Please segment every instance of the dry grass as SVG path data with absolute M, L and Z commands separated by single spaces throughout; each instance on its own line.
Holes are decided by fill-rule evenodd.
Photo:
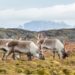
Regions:
M 0 75 L 75 75 L 75 55 L 73 52 L 70 56 L 70 57 L 64 60 L 59 60 L 57 56 L 55 60 L 54 61 L 51 55 L 50 56 L 48 51 L 48 53 L 46 53 L 49 55 L 45 55 L 46 56 L 46 60 L 42 60 L 36 59 L 37 60 L 33 59 L 32 61 L 27 61 L 27 59 L 25 60 L 15 60 L 15 61 L 11 59 L 9 59 L 6 61 L 0 61 Z

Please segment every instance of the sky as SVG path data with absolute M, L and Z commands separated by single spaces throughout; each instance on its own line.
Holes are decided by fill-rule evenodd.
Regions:
M 51 21 L 64 22 L 72 26 L 74 26 L 75 24 L 75 0 L 0 0 L 0 27 L 7 27 L 5 26 L 9 27 L 9 24 L 11 28 L 13 25 L 16 27 L 19 25 L 21 25 L 28 22 L 35 20 Z

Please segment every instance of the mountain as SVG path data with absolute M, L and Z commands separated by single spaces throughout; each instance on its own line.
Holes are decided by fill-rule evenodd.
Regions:
M 26 30 L 37 31 L 46 30 L 53 29 L 57 29 L 70 28 L 70 25 L 65 24 L 67 23 L 62 22 L 58 22 L 46 21 L 33 21 L 29 22 L 24 24 L 25 25 L 21 25 L 18 27 Z

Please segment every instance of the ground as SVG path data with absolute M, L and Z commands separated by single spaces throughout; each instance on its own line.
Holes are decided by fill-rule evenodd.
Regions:
M 9 60 L 4 61 L 0 60 L 0 75 L 75 75 L 75 52 L 71 52 L 68 58 L 61 60 L 60 61 L 58 57 L 57 54 L 55 59 L 54 60 L 51 53 L 50 52 L 50 51 L 46 52 L 45 55 L 46 59 L 44 60 L 35 59 L 35 57 L 32 61 L 28 61 L 25 55 L 23 55 L 21 60 L 16 60 L 10 59 L 11 55 L 8 59 Z M 2 57 L 2 53 L 0 53 L 0 57 Z M 66 47 L 68 47 L 67 45 Z

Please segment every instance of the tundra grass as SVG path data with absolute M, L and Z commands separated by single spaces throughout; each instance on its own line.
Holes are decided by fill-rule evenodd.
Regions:
M 53 60 L 52 56 L 48 54 L 48 57 L 47 55 L 45 60 L 33 59 L 32 61 L 28 61 L 26 57 L 24 55 L 23 58 L 20 60 L 15 60 L 9 59 L 5 61 L 0 60 L 0 75 L 75 75 L 75 53 L 72 53 L 69 57 L 63 60 L 59 60 L 59 58 L 57 57 L 54 59 Z M 23 59 L 24 57 L 24 61 Z

